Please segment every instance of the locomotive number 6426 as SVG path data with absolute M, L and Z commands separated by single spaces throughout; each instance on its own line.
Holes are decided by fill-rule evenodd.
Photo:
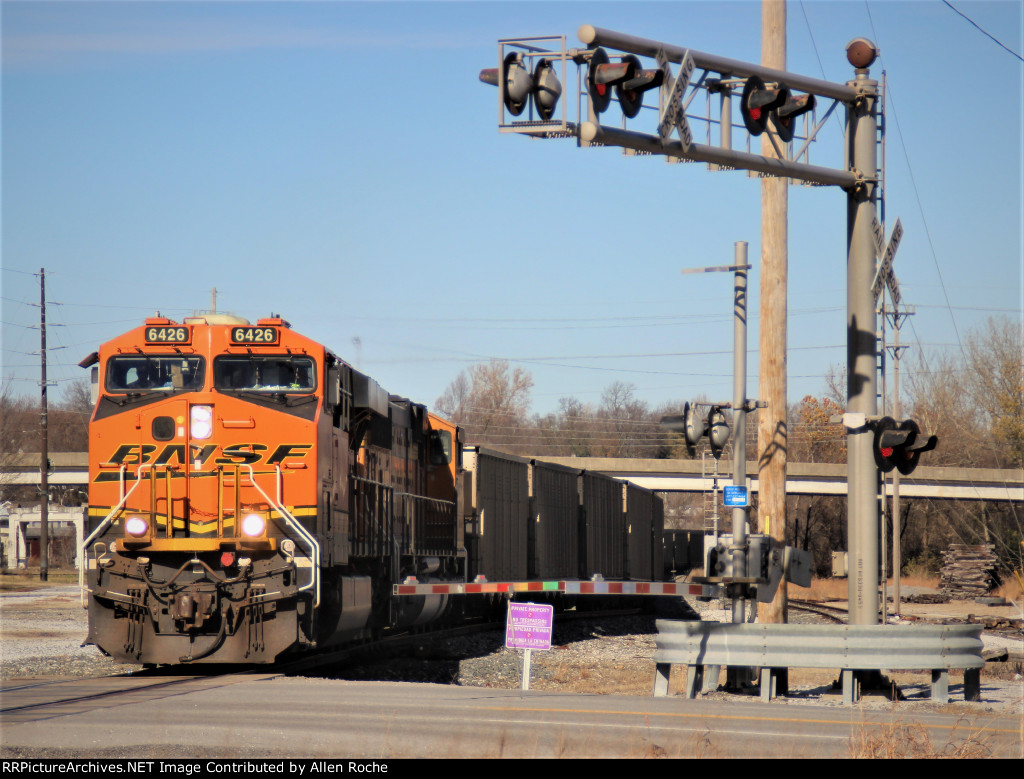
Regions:
M 145 329 L 145 339 L 146 343 L 157 344 L 187 344 L 190 340 L 190 328 L 182 326 L 152 326 Z
M 245 344 L 277 344 L 279 329 L 271 327 L 262 327 L 240 326 L 231 329 L 231 339 L 232 343 Z

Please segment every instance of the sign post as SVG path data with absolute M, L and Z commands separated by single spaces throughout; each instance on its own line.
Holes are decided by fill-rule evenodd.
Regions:
M 553 604 L 522 603 L 509 602 L 506 630 L 506 647 L 512 649 L 524 649 L 521 690 L 529 690 L 531 657 L 532 649 L 549 650 L 551 646 L 551 636 L 553 628 Z

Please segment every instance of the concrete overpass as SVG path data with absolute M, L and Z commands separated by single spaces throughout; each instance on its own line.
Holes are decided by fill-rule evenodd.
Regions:
M 902 497 L 915 498 L 1008 501 L 1024 502 L 1024 469 L 978 469 L 921 466 L 911 475 L 901 477 L 900 493 Z M 643 487 L 662 492 L 705 492 L 713 488 L 714 461 L 581 457 L 538 457 L 538 459 L 580 469 L 604 473 L 628 480 Z M 845 464 L 790 463 L 787 470 L 787 493 L 798 495 L 846 495 L 847 468 Z M 48 482 L 55 486 L 83 486 L 88 484 L 88 463 L 86 453 L 56 453 L 49 455 L 53 466 Z M 13 465 L 0 472 L 0 484 L 23 485 L 40 483 L 38 454 L 29 453 L 17 457 Z M 719 462 L 719 488 L 731 483 L 731 462 Z M 753 494 L 758 490 L 756 462 L 747 462 L 748 487 Z
M 909 476 L 902 476 L 900 482 L 900 497 L 920 498 L 1007 501 L 1024 501 L 1024 469 L 973 469 L 949 467 L 919 467 Z M 713 487 L 714 461 L 612 458 L 566 457 L 544 457 L 539 459 L 571 467 L 604 473 L 628 480 L 640 486 L 660 492 L 705 492 Z M 787 468 L 786 494 L 805 495 L 845 495 L 847 491 L 847 464 L 790 463 Z M 719 462 L 719 487 L 732 484 L 732 462 Z M 746 467 L 749 490 L 754 494 L 758 491 L 756 462 L 748 461 Z

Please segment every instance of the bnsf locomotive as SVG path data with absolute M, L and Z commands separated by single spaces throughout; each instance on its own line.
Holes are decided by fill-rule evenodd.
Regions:
M 395 396 L 275 315 L 250 323 L 223 315 L 208 315 L 177 322 L 159 316 L 109 342 L 80 364 L 92 368 L 96 403 L 90 426 L 89 522 L 83 558 L 88 594 L 89 642 L 117 660 L 143 664 L 271 662 L 281 656 L 368 638 L 382 631 L 459 617 L 468 599 L 428 593 L 401 596 L 397 585 L 554 577 L 658 578 L 661 572 L 662 503 L 653 494 L 612 479 L 473 448 L 464 447 L 459 428 L 407 399 Z

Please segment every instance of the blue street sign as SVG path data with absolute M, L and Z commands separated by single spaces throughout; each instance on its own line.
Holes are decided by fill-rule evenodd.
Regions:
M 724 505 L 727 507 L 748 507 L 748 492 L 746 486 L 737 486 L 732 485 L 724 487 Z

